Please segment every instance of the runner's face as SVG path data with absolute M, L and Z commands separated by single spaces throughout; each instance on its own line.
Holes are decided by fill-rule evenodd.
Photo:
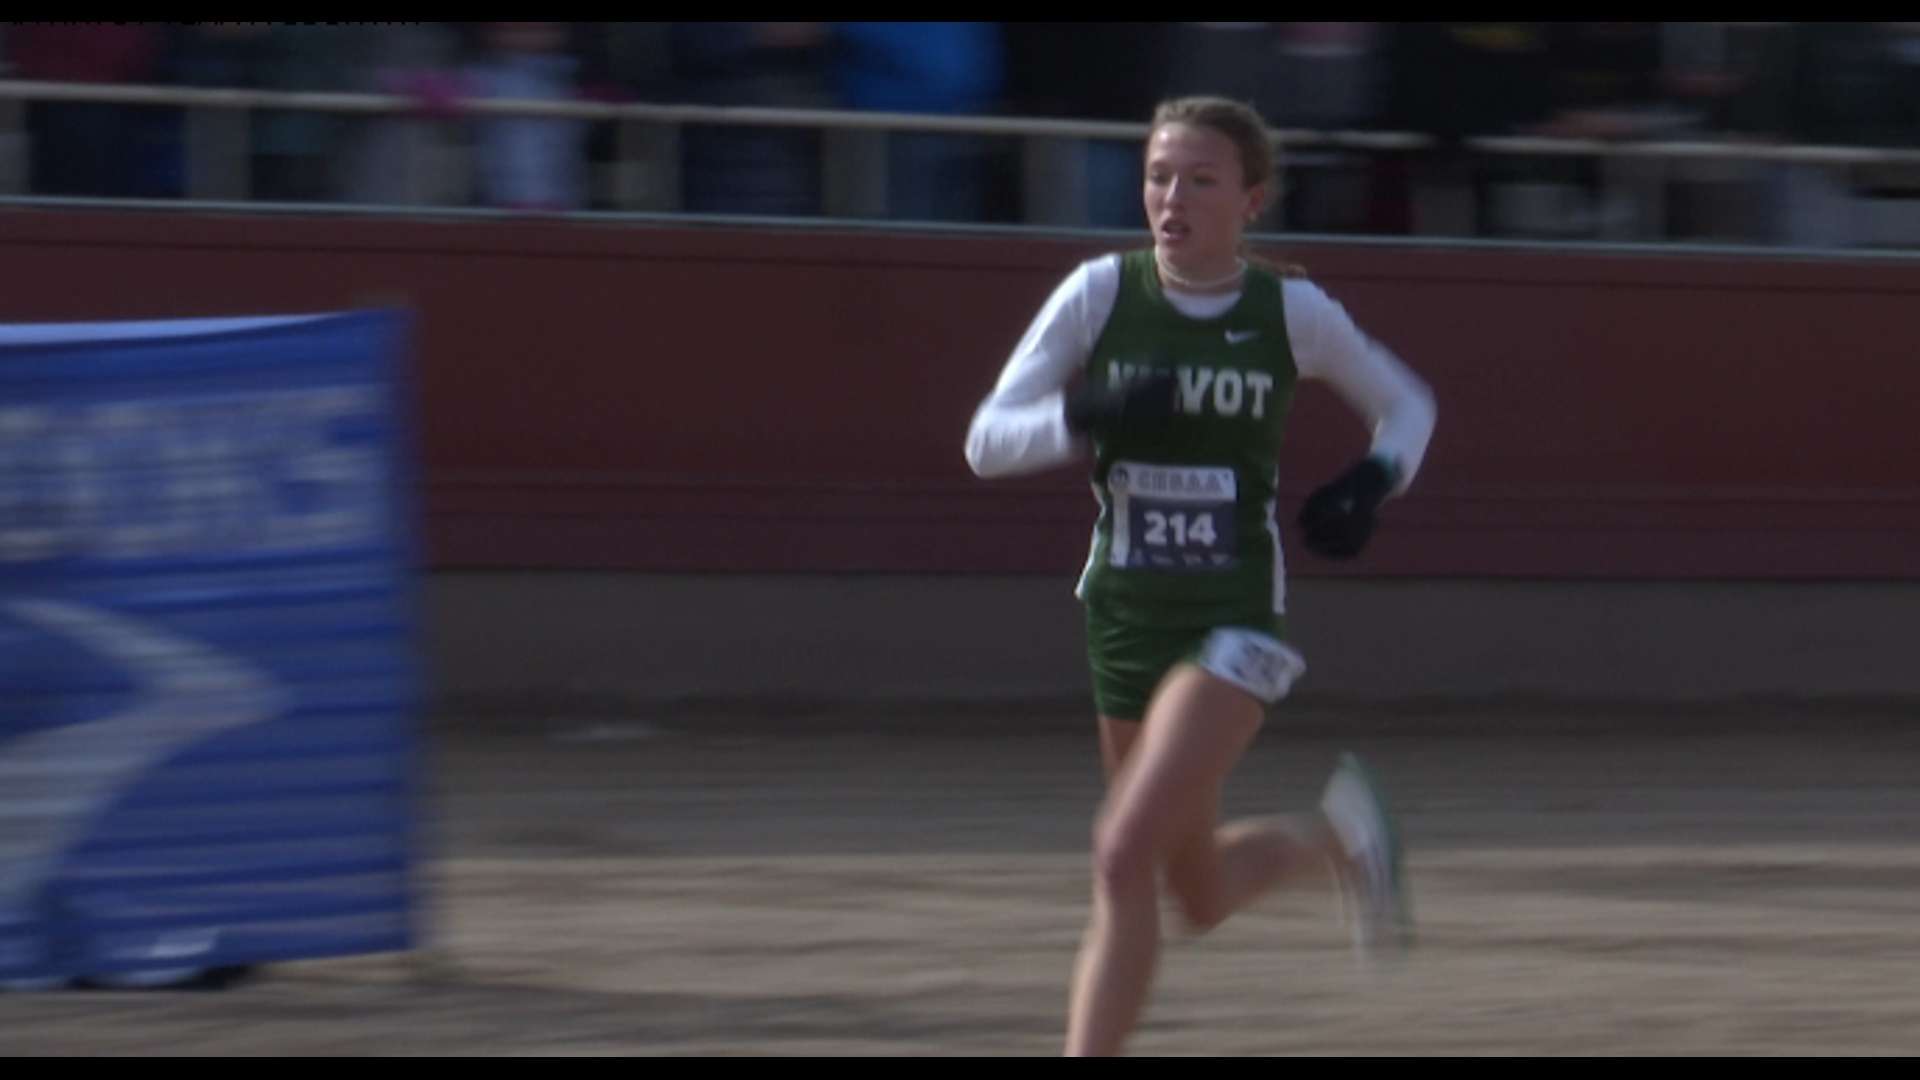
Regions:
M 1157 248 L 1188 266 L 1199 267 L 1235 255 L 1244 229 L 1258 212 L 1267 192 L 1264 184 L 1247 187 L 1238 149 L 1229 137 L 1210 128 L 1174 123 L 1158 128 L 1148 140 L 1144 205 Z

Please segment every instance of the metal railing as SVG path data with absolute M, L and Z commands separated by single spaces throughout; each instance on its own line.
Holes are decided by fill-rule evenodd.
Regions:
M 249 118 L 261 111 L 309 112 L 413 120 L 408 131 L 423 144 L 459 145 L 449 134 L 469 117 L 537 117 L 613 124 L 616 135 L 606 202 L 618 210 L 669 213 L 681 210 L 680 129 L 692 125 L 809 129 L 821 132 L 821 213 L 829 219 L 885 218 L 887 207 L 886 133 L 939 133 L 1019 140 L 1023 220 L 1028 225 L 1058 227 L 1081 224 L 1087 205 L 1087 146 L 1093 142 L 1139 142 L 1147 134 L 1147 124 L 1002 117 L 962 117 L 851 111 L 578 101 L 461 100 L 456 114 L 426 115 L 416 99 L 396 94 L 324 93 L 0 80 L 0 196 L 27 196 L 31 148 L 24 116 L 27 102 L 83 102 L 183 110 L 184 198 L 191 201 L 241 202 L 251 197 Z M 1513 159 L 1587 159 L 1597 163 L 1603 191 L 1627 197 L 1637 209 L 1631 218 L 1599 222 L 1596 239 L 1654 239 L 1664 233 L 1668 181 L 1691 176 L 1737 181 L 1764 166 L 1789 166 L 1826 172 L 1841 184 L 1857 170 L 1888 170 L 1920 177 L 1920 150 L 1777 144 L 1695 138 L 1621 142 L 1510 136 L 1467 138 L 1456 145 L 1468 155 Z M 1441 147 L 1433 137 L 1409 132 L 1276 130 L 1294 171 L 1373 154 L 1431 155 Z M 399 206 L 445 205 L 464 186 L 414 175 L 402 187 L 413 194 Z M 414 153 L 400 159 L 409 170 L 471 170 L 457 155 Z M 1443 177 L 1430 181 L 1428 197 L 1459 202 L 1458 183 Z

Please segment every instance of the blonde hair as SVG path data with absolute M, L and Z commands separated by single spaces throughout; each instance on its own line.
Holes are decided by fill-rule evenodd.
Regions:
M 1164 101 L 1155 109 L 1150 126 L 1149 139 L 1166 125 L 1177 124 L 1214 131 L 1227 138 L 1235 146 L 1243 172 L 1243 188 L 1248 189 L 1263 184 L 1270 184 L 1267 203 L 1260 212 L 1264 215 L 1278 195 L 1278 181 L 1282 168 L 1282 152 L 1257 110 L 1248 104 L 1215 96 L 1193 96 Z M 1303 278 L 1308 275 L 1303 267 L 1290 263 L 1277 263 L 1248 252 L 1243 242 L 1242 253 L 1254 265 L 1283 277 Z

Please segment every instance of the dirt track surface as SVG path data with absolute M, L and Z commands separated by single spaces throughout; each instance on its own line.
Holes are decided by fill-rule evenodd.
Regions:
M 1099 784 L 1091 733 L 1065 720 L 900 725 L 779 721 L 554 722 L 435 738 L 431 949 L 421 954 L 287 965 L 222 994 L 61 993 L 0 995 L 0 1054 L 349 1054 L 1048 1055 L 1059 1048 L 1067 974 L 1087 906 L 1086 835 Z M 1588 715 L 1563 724 L 1525 716 L 1492 725 L 1410 715 L 1272 726 L 1234 779 L 1229 809 L 1251 814 L 1307 805 L 1339 749 L 1365 753 L 1400 804 L 1419 919 L 1420 946 L 1408 969 L 1373 977 L 1357 971 L 1328 893 L 1269 897 L 1201 942 L 1171 936 L 1154 1003 L 1132 1049 L 1139 1054 L 1920 1054 L 1920 723 L 1859 713 L 1676 719 Z

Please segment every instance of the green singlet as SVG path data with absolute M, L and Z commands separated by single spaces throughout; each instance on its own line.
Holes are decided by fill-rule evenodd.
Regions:
M 1298 378 L 1284 319 L 1281 279 L 1268 271 L 1249 269 L 1239 302 L 1217 318 L 1197 319 L 1182 314 L 1165 298 L 1151 250 L 1125 254 L 1115 308 L 1093 349 L 1086 376 L 1092 385 L 1116 384 L 1152 368 L 1176 373 L 1180 397 L 1168 430 L 1151 437 L 1124 434 L 1095 440 L 1092 480 L 1100 506 L 1093 549 L 1078 590 L 1091 615 L 1135 625 L 1160 627 L 1273 626 L 1280 603 L 1280 547 L 1275 515 L 1279 446 Z

